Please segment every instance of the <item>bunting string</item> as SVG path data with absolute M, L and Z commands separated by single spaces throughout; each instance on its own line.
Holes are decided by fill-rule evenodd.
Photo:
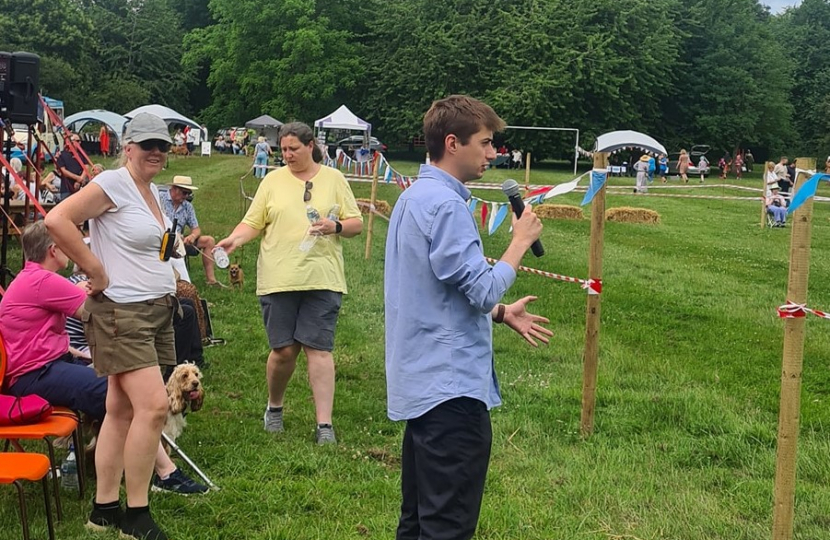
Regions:
M 600 294 L 602 290 L 602 281 L 598 279 L 584 279 L 573 277 L 563 275 L 523 266 L 518 266 L 520 271 L 542 276 L 552 279 L 567 282 L 580 284 L 582 288 L 587 290 L 588 294 Z M 485 257 L 488 262 L 494 264 L 499 260 L 488 257 Z
M 787 301 L 787 303 L 777 308 L 778 316 L 781 318 L 791 319 L 792 318 L 805 318 L 808 313 L 821 318 L 830 319 L 830 313 L 818 310 L 807 308 L 805 304 L 798 304 Z

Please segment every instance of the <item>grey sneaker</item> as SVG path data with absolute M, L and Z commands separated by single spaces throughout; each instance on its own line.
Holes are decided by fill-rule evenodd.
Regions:
M 327 424 L 319 425 L 316 429 L 316 441 L 318 445 L 336 444 L 336 440 L 334 431 L 332 426 Z
M 265 431 L 273 433 L 280 433 L 284 431 L 283 416 L 283 411 L 271 411 L 267 406 L 264 416 L 264 427 Z

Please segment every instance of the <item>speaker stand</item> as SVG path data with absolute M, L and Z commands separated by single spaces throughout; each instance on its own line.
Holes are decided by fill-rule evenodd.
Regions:
M 14 279 L 15 275 L 8 267 L 7 262 L 7 257 L 9 233 L 10 199 L 11 192 L 10 179 L 10 172 L 5 170 L 2 181 L 4 186 L 3 201 L 4 214 L 2 217 L 2 238 L 0 241 L 0 285 L 5 290 L 7 283 L 6 278 Z M 11 126 L 8 120 L 0 120 L 0 146 L 4 147 L 5 158 L 7 163 L 10 163 L 12 146 L 13 142 Z

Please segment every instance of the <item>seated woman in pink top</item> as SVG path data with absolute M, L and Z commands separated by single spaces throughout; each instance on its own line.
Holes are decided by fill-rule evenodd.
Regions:
M 10 284 L 0 303 L 0 333 L 5 343 L 8 362 L 4 385 L 8 393 L 14 395 L 37 394 L 52 403 L 84 412 L 95 418 L 103 418 L 105 410 L 106 381 L 90 375 L 91 371 L 80 361 L 76 361 L 69 351 L 69 342 L 65 327 L 66 317 L 80 317 L 87 295 L 84 288 L 74 285 L 56 272 L 68 265 L 68 258 L 54 243 L 41 220 L 26 227 L 20 238 L 26 260 L 24 268 Z

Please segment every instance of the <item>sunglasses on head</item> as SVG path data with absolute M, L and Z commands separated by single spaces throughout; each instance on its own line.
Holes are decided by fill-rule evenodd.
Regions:
M 313 187 L 313 183 L 310 181 L 306 181 L 305 184 L 305 190 L 303 198 L 304 202 L 309 202 L 311 199 L 312 195 L 311 190 Z
M 151 139 L 137 143 L 144 151 L 148 152 L 152 151 L 157 148 L 161 152 L 166 154 L 169 150 L 171 145 L 167 142 L 162 140 L 157 140 Z

